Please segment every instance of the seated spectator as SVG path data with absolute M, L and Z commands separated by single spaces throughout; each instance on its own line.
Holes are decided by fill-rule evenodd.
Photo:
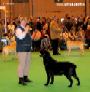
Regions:
M 85 34 L 83 29 L 81 28 L 83 27 L 80 27 L 78 32 L 76 34 L 76 38 L 77 36 L 76 40 L 84 41 Z

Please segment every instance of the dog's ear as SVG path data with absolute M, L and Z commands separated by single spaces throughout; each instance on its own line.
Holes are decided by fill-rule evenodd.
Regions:
M 50 53 L 46 50 L 44 51 L 45 55 L 50 56 Z
M 40 49 L 40 57 L 43 57 L 44 55 L 44 50 L 42 49 Z

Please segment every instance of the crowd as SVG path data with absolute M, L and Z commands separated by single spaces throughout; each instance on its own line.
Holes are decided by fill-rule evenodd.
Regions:
M 65 39 L 62 34 L 68 33 L 69 34 L 69 38 L 73 40 L 80 40 L 80 39 L 84 41 L 85 41 L 86 48 L 89 49 L 90 45 L 90 18 L 89 16 L 85 17 L 81 16 L 78 17 L 70 16 L 67 14 L 62 18 L 59 18 L 55 16 L 47 18 L 45 17 L 34 17 L 26 18 L 30 28 L 29 29 L 30 35 L 31 33 L 32 41 L 32 51 L 39 51 L 41 47 L 42 48 L 44 47 L 48 49 L 52 49 L 53 53 L 53 55 L 59 55 L 60 53 L 58 51 L 58 47 L 62 50 L 66 49 L 65 40 Z M 6 38 L 8 40 L 7 44 L 9 44 L 13 37 L 14 39 L 15 37 L 15 31 L 16 27 L 20 24 L 20 19 L 21 21 L 22 17 L 16 17 L 18 18 L 11 19 L 7 19 L 7 32 L 5 32 L 4 24 L 4 20 L 1 19 L 0 22 L 0 42 L 2 38 Z M 47 38 L 48 40 L 45 39 Z

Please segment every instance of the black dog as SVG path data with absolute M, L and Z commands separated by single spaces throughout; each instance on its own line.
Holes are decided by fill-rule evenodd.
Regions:
M 43 60 L 45 68 L 47 75 L 47 83 L 43 85 L 47 86 L 50 82 L 50 84 L 53 84 L 54 80 L 54 75 L 65 75 L 68 80 L 69 80 L 70 84 L 68 87 L 72 87 L 73 83 L 73 81 L 71 77 L 73 76 L 77 81 L 78 82 L 77 85 L 79 86 L 80 85 L 80 81 L 76 73 L 76 65 L 75 65 L 72 63 L 66 62 L 68 61 L 64 62 L 58 62 L 51 57 L 49 52 L 47 50 L 43 49 L 44 50 L 40 50 L 40 54 L 42 54 L 39 56 L 43 57 Z

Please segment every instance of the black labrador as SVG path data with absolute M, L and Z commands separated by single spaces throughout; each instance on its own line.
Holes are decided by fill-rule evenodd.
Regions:
M 54 80 L 54 76 L 57 75 L 62 75 L 67 76 L 65 77 L 69 80 L 70 84 L 68 87 L 72 87 L 73 83 L 72 76 L 76 79 L 78 83 L 77 82 L 78 87 L 80 85 L 80 81 L 76 73 L 76 65 L 67 61 L 62 62 L 58 62 L 52 58 L 50 54 L 47 50 L 43 49 L 39 51 L 41 52 L 40 53 L 41 55 L 39 56 L 43 57 L 43 61 L 45 68 L 47 76 L 47 80 L 46 84 L 43 85 L 47 86 L 50 82 L 50 84 L 53 84 Z

